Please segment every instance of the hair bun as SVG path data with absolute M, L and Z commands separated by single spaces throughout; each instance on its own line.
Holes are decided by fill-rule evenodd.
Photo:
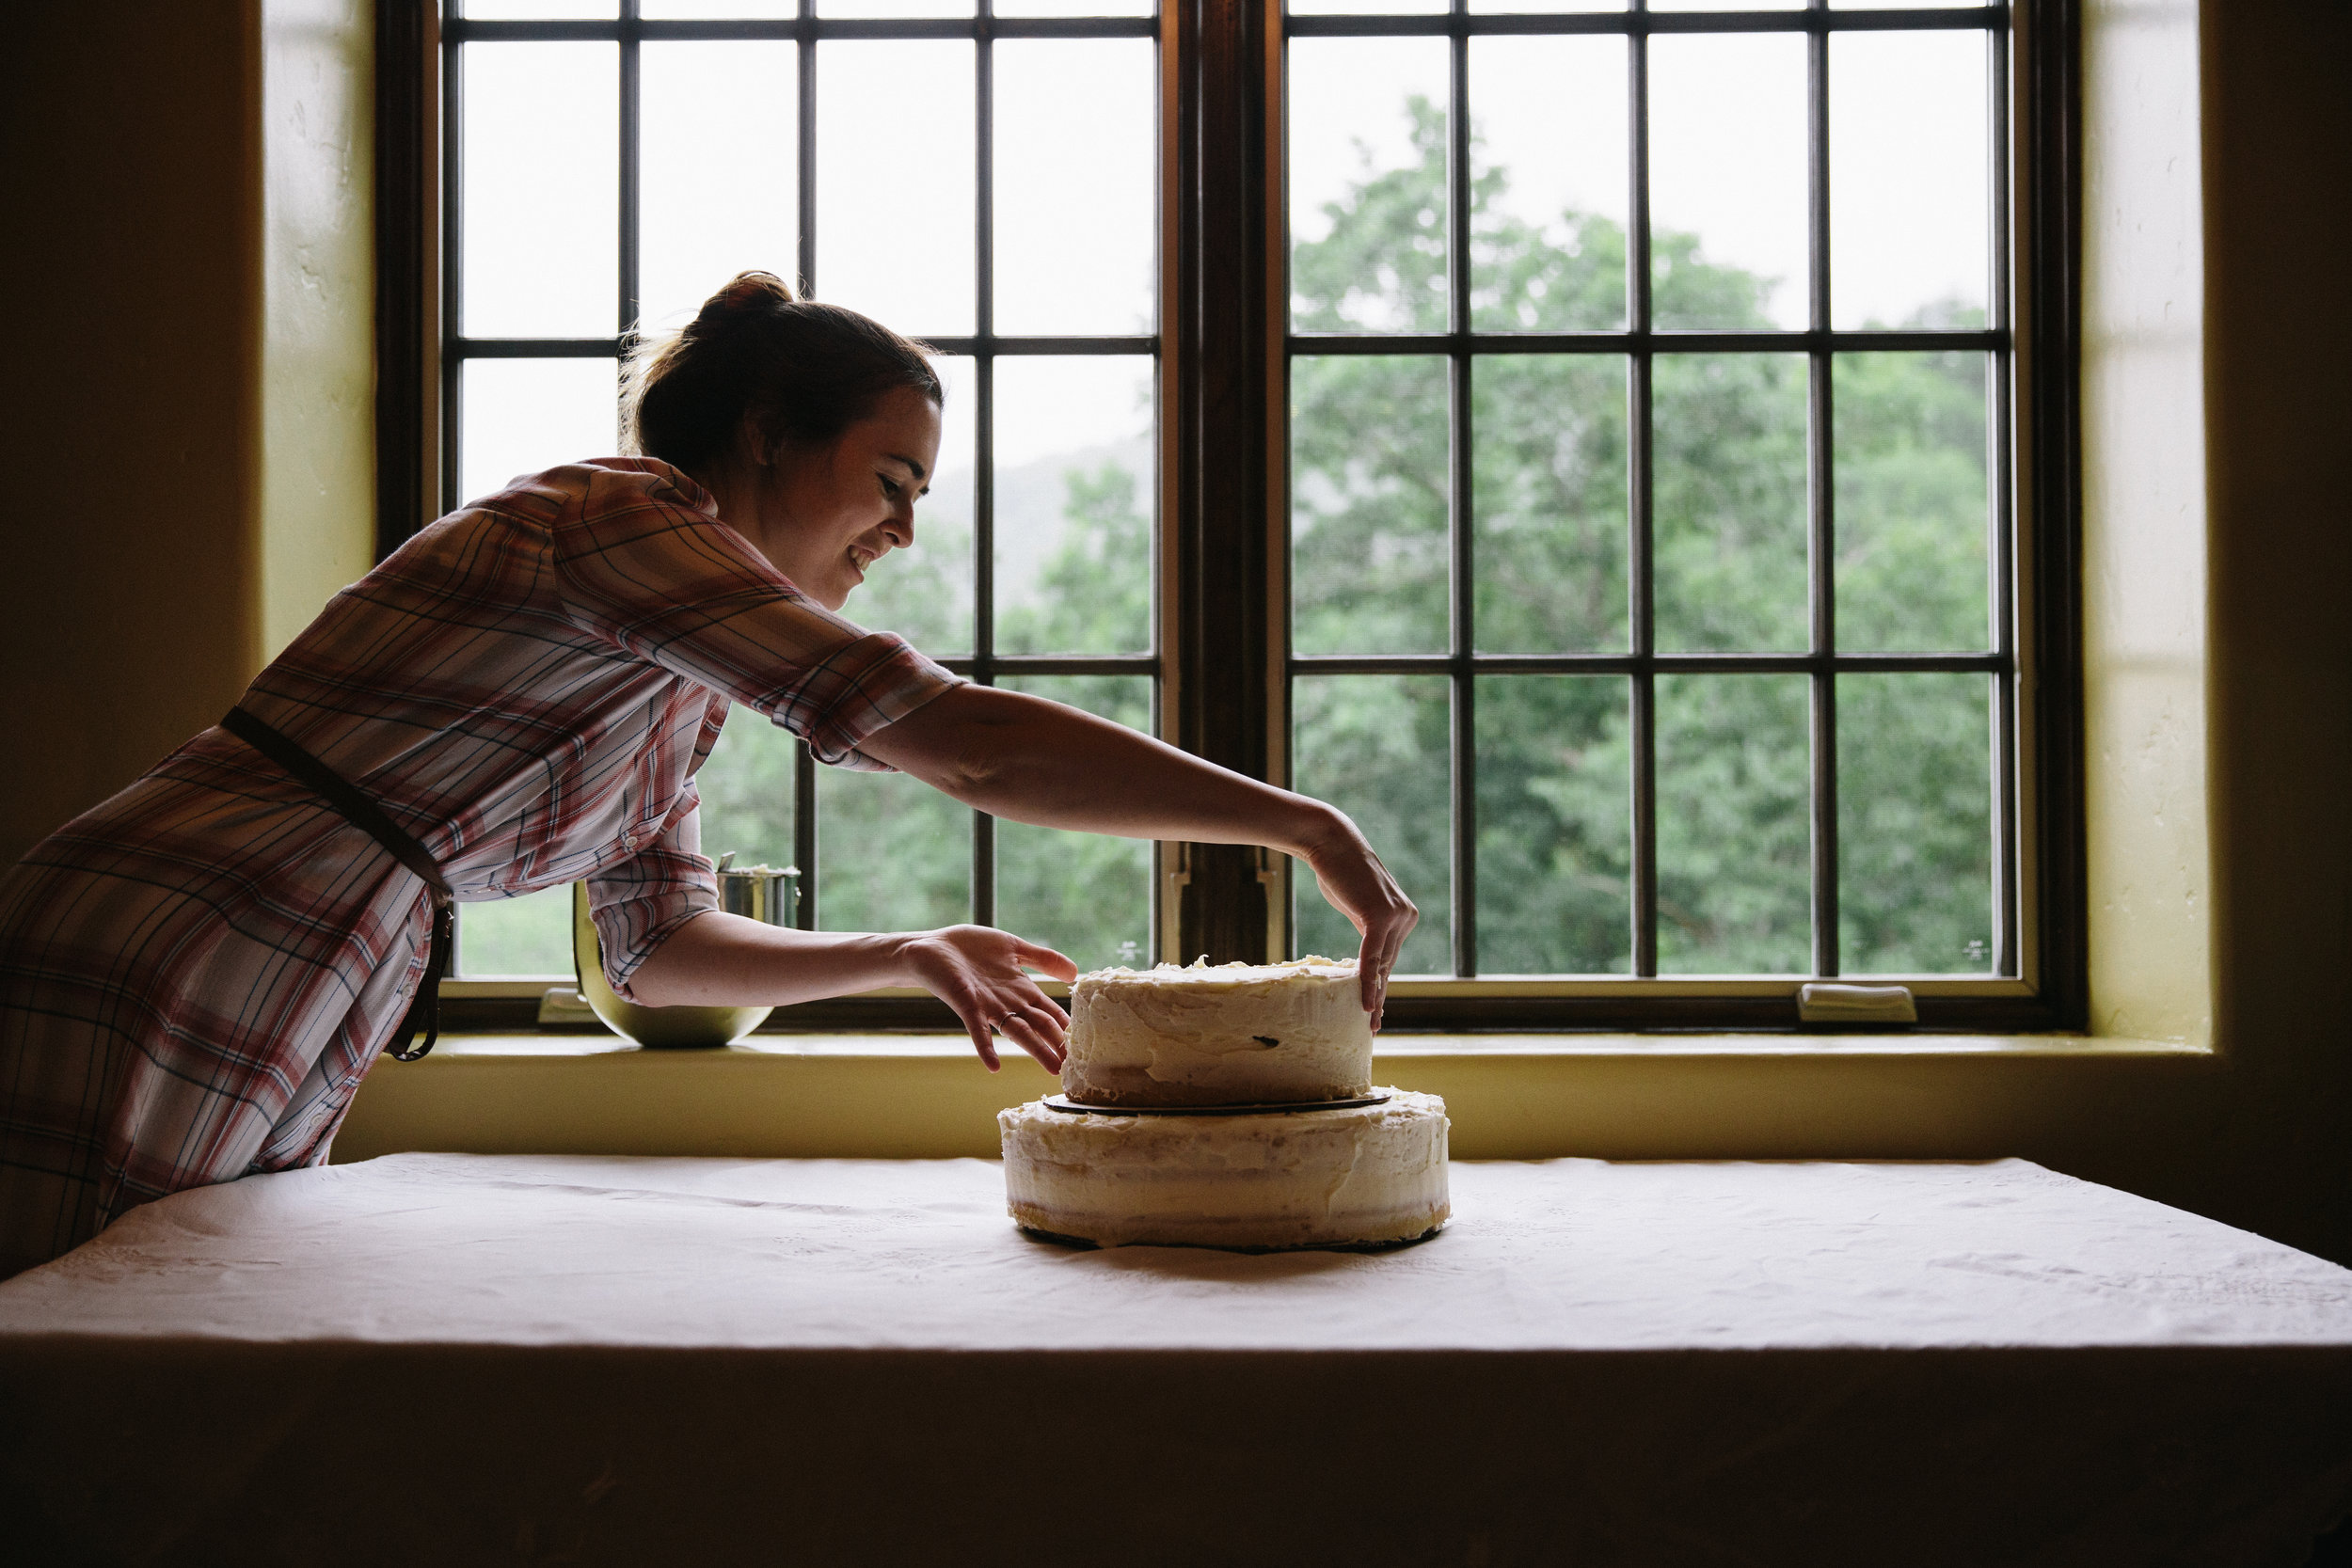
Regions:
M 698 313 L 698 322 L 706 322 L 796 302 L 794 292 L 784 280 L 770 272 L 754 270 L 740 273 L 710 296 Z

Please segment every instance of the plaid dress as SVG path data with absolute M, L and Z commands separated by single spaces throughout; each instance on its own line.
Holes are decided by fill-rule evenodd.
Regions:
M 550 469 L 440 519 L 345 591 L 252 684 L 241 703 L 371 797 L 426 847 L 461 900 L 498 899 L 586 879 L 615 990 L 675 928 L 717 904 L 712 865 L 693 851 L 694 773 L 717 738 L 730 700 L 793 730 L 828 764 L 877 769 L 858 742 L 959 682 L 894 635 L 868 633 L 809 601 L 731 529 L 695 482 L 657 459 L 607 459 Z M 188 1187 L 322 1162 L 358 1083 L 401 1020 L 424 964 L 430 906 L 424 883 L 298 783 L 225 731 L 211 728 L 37 846 L 0 880 L 0 1278 L 60 1254 L 136 1204 Z

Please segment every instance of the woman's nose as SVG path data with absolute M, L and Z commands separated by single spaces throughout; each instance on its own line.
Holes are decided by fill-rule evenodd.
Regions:
M 912 503 L 893 512 L 893 515 L 882 523 L 882 532 L 896 548 L 908 548 L 913 545 L 915 535 L 915 527 Z

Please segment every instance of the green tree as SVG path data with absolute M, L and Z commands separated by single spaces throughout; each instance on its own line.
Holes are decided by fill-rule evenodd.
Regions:
M 1566 652 L 1628 647 L 1628 362 L 1613 356 L 1483 356 L 1471 369 L 1473 609 L 1482 652 Z M 1654 631 L 1661 649 L 1773 651 L 1806 646 L 1806 358 L 1788 354 L 1664 354 L 1652 360 Z M 1433 357 L 1303 355 L 1294 363 L 1294 594 L 1296 646 L 1311 653 L 1443 652 L 1447 645 L 1447 364 Z M 1613 972 L 1629 967 L 1629 705 L 1621 678 L 1485 676 L 1476 699 L 1478 928 L 1486 973 Z M 1661 964 L 1670 972 L 1790 972 L 1809 965 L 1809 697 L 1801 676 L 1681 676 L 1657 682 Z M 1837 594 L 1842 645 L 1890 648 L 1983 646 L 1984 367 L 1968 355 L 1842 356 L 1836 372 Z M 1893 675 L 1843 682 L 1840 759 L 1847 968 L 1980 968 L 1990 884 L 1984 698 L 1947 676 Z M 1406 966 L 1446 967 L 1449 703 L 1441 682 L 1391 677 L 1311 677 L 1295 701 L 1299 783 L 1358 815 L 1425 912 Z M 1367 171 L 1294 257 L 1295 319 L 1300 332 L 1445 329 L 1444 116 L 1417 99 L 1406 104 L 1416 158 L 1404 167 Z M 1625 236 L 1608 218 L 1568 212 L 1544 230 L 1501 211 L 1508 172 L 1493 166 L 1472 182 L 1472 320 L 1485 330 L 1607 330 L 1624 324 Z M 1770 280 L 1708 260 L 1694 235 L 1660 232 L 1653 278 L 1657 318 L 1763 328 Z M 1300 904 L 1301 944 L 1327 948 L 1347 938 L 1339 917 L 1311 896 Z

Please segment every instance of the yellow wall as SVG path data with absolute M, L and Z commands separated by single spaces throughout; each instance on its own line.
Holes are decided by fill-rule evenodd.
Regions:
M 0 504 L 9 568 L 0 574 L 0 725 L 10 765 L 0 791 L 0 855 L 11 860 L 63 820 L 119 787 L 233 703 L 255 667 L 259 643 L 257 384 L 260 297 L 257 19 L 250 5 L 216 0 L 129 0 L 101 5 L 39 0 L 11 8 L 0 100 L 9 200 L 0 286 L 13 316 L 8 374 L 0 377 L 0 420 L 9 459 Z
M 2215 1032 L 2231 1058 L 2232 1090 L 2216 1142 L 2167 1165 L 2165 1190 L 2194 1194 L 2197 1204 L 2352 1259 L 2352 1188 L 2345 1153 L 2352 1134 L 2352 8 L 2331 0 L 2230 0 L 2206 13 L 2206 301 L 2209 498 L 2208 609 L 2211 819 L 2214 838 Z
M 11 458 L 0 515 L 11 568 L 0 578 L 0 729 L 11 765 L 0 793 L 0 859 L 12 860 L 44 833 L 119 787 L 227 709 L 262 661 L 370 562 L 373 440 L 370 7 L 364 0 L 33 0 L 11 8 L 0 101 L 11 218 L 0 254 L 0 289 L 15 307 L 13 372 L 0 380 L 0 421 Z
M 2091 112 L 2140 163 L 2093 164 L 2087 440 L 2103 468 L 2086 498 L 2088 609 L 2092 624 L 2094 1009 L 2104 1030 L 2189 1043 L 2137 1053 L 2106 1043 L 1775 1046 L 1696 1041 L 1470 1042 L 1393 1057 L 1394 1076 L 1450 1095 L 1466 1153 L 2024 1154 L 2352 1259 L 2352 1191 L 2342 1154 L 2352 1092 L 2352 584 L 2351 365 L 2352 13 L 2329 0 L 2210 7 L 2198 23 L 2199 118 L 2185 118 L 2188 9 L 2105 0 L 2090 8 L 2092 37 L 2153 52 L 2102 55 Z M 22 216 L 0 258 L 42 377 L 10 384 L 12 572 L 0 578 L 1 712 L 19 763 L 0 790 L 0 852 L 12 853 L 215 716 L 306 602 L 330 588 L 366 511 L 349 443 L 357 278 L 347 245 L 321 269 L 323 356 L 278 339 L 289 230 L 263 212 L 271 159 L 296 157 L 336 191 L 325 228 L 348 239 L 358 210 L 346 165 L 262 100 L 264 16 L 354 21 L 331 0 L 299 11 L 217 3 L 87 6 L 36 0 L 1 100 Z M 453 1055 L 371 1079 L 342 1152 L 438 1116 L 442 1148 L 511 1136 L 489 1123 L 537 1105 L 549 1138 L 574 1147 L 680 1148 L 757 1131 L 694 1120 L 753 1082 L 781 1092 L 765 1138 L 838 1149 L 899 1062 L 923 1134 L 874 1153 L 985 1143 L 987 1101 L 1030 1087 L 925 1051 L 831 1049 L 788 1061 L 552 1063 Z M 314 374 L 341 404 L 315 441 L 286 399 Z M 814 1098 L 835 1110 L 818 1134 L 787 1130 L 783 1110 Z M 2138 240 L 2168 222 L 2193 237 L 2154 268 Z M 2205 440 L 2201 505 L 2194 438 L 2200 358 Z M 278 575 L 290 538 L 322 552 Z M 307 478 L 279 471 L 294 455 L 325 464 Z
M 372 160 L 373 138 L 372 8 L 365 0 L 262 0 L 262 11 L 263 175 L 261 654 L 270 657 L 312 620 L 326 598 L 368 570 L 373 557 L 373 433 Z

